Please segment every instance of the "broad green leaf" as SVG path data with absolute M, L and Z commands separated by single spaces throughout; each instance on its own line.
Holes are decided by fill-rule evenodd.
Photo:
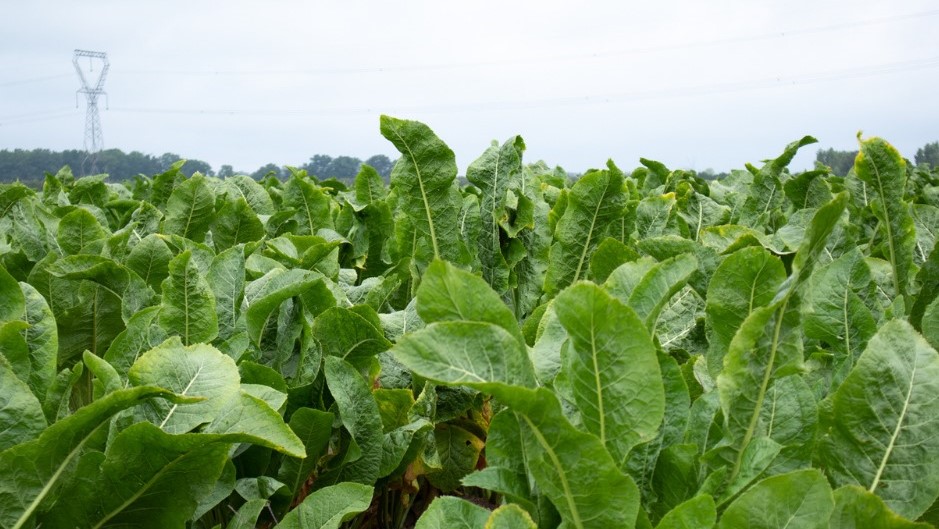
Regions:
M 471 472 L 476 468 L 480 453 L 484 446 L 484 441 L 466 429 L 453 425 L 444 423 L 437 426 L 434 431 L 436 446 L 442 465 L 442 469 L 427 476 L 430 484 L 444 492 L 451 492 L 459 486 L 462 478 Z
M 712 497 L 708 495 L 699 495 L 678 505 L 666 514 L 654 529 L 711 529 L 715 524 L 717 515 L 715 503 Z
M 454 152 L 424 124 L 416 121 L 403 120 L 383 115 L 380 119 L 380 133 L 402 153 L 391 172 L 391 185 L 397 192 L 398 206 L 412 221 L 417 233 L 429 239 L 433 257 L 445 259 L 452 262 L 462 262 L 465 249 L 459 237 L 458 215 L 460 204 L 454 201 L 450 191 L 457 174 Z
M 215 305 L 219 329 L 219 337 L 223 339 L 229 339 L 240 331 L 244 331 L 244 323 L 241 319 L 242 313 L 242 306 L 245 290 L 245 260 L 243 247 L 239 246 L 228 249 L 218 254 L 213 260 L 206 275 L 206 279 L 215 299 Z
M 466 174 L 467 179 L 481 190 L 480 208 L 481 231 L 478 243 L 478 253 L 482 268 L 482 275 L 487 284 L 498 293 L 505 292 L 509 286 L 509 267 L 502 252 L 502 237 L 499 223 L 507 219 L 506 202 L 507 193 L 512 185 L 518 183 L 522 168 L 522 154 L 525 148 L 524 142 L 520 136 L 514 136 L 506 141 L 501 147 L 495 142 L 481 156 L 468 166 Z
M 537 529 L 537 526 L 528 513 L 517 505 L 511 504 L 506 504 L 492 511 L 485 525 L 485 529 Z
M 163 239 L 156 235 L 151 234 L 145 237 L 132 248 L 126 260 L 126 267 L 135 272 L 154 290 L 159 290 L 161 282 L 169 275 L 168 266 L 173 254 Z
M 305 447 L 306 458 L 284 458 L 277 473 L 278 479 L 285 483 L 295 496 L 316 467 L 319 458 L 327 447 L 332 431 L 332 424 L 334 416 L 330 413 L 310 408 L 300 408 L 291 415 L 289 426 L 300 439 Z
M 239 392 L 240 376 L 233 360 L 211 346 L 204 344 L 185 346 L 176 338 L 171 338 L 159 346 L 143 354 L 130 369 L 128 375 L 130 382 L 135 386 L 152 385 L 164 387 L 186 397 L 201 397 L 201 401 L 191 404 L 181 404 L 164 401 L 150 401 L 141 408 L 142 415 L 168 433 L 186 433 L 204 423 L 211 423 Z
M 255 529 L 262 510 L 266 507 L 268 503 L 266 499 L 255 499 L 246 502 L 240 507 L 233 518 L 229 522 L 225 529 Z
M 285 300 L 297 296 L 310 289 L 314 284 L 323 280 L 323 275 L 306 270 L 293 269 L 291 270 L 273 270 L 260 279 L 248 284 L 245 288 L 245 295 L 247 306 L 246 316 L 248 335 L 253 343 L 259 344 L 264 330 L 272 314 Z
M 135 314 L 127 323 L 126 329 L 116 336 L 111 342 L 103 358 L 110 363 L 125 379 L 127 372 L 140 355 L 164 342 L 167 337 L 167 330 L 157 324 L 160 312 L 160 307 L 150 307 Z
M 665 194 L 648 196 L 639 201 L 636 208 L 636 221 L 637 235 L 640 240 L 668 235 L 682 235 L 681 228 L 678 223 L 680 218 L 677 214 L 677 201 L 674 192 Z
M 141 310 L 154 304 L 155 294 L 143 280 L 134 272 L 108 258 L 94 255 L 74 255 L 59 259 L 48 267 L 48 272 L 59 278 L 78 281 L 87 280 L 97 285 L 119 300 L 122 318 L 126 321 L 132 316 Z
M 316 186 L 305 177 L 294 173 L 284 186 L 282 207 L 297 211 L 293 216 L 297 224 L 296 235 L 315 235 L 320 228 L 333 228 L 332 219 L 330 215 L 330 201 L 328 196 L 323 193 L 322 189 Z
M 748 165 L 748 168 L 752 174 L 752 181 L 749 186 L 749 191 L 741 208 L 740 216 L 743 223 L 759 231 L 765 231 L 771 233 L 780 226 L 782 210 L 785 206 L 787 198 L 784 193 L 782 178 L 785 170 L 800 148 L 818 142 L 812 136 L 806 136 L 787 145 L 779 157 L 766 161 L 759 170 Z
M 43 521 L 43 527 L 59 528 L 86 527 L 94 529 L 109 527 L 182 528 L 195 510 L 201 497 L 211 493 L 227 459 L 229 444 L 219 441 L 215 437 L 196 434 L 169 435 L 150 423 L 138 423 L 119 433 L 107 449 L 103 461 L 97 461 L 98 468 L 94 477 L 82 476 L 85 481 L 79 490 L 65 489 L 61 498 Z
M 467 486 L 475 486 L 496 492 L 505 496 L 506 500 L 524 505 L 527 510 L 533 514 L 537 513 L 527 468 L 519 416 L 510 410 L 505 410 L 495 415 L 490 423 L 485 447 L 486 467 L 463 478 L 462 483 Z
M 27 385 L 21 380 L 16 375 L 0 356 L 0 453 L 13 446 L 34 439 L 40 435 L 47 425 L 40 402 Z
M 728 506 L 721 517 L 718 527 L 722 529 L 736 529 L 740 528 L 757 529 L 826 529 L 834 506 L 831 488 L 822 473 L 814 468 L 771 477 L 757 483 Z
M 68 255 L 74 255 L 82 252 L 95 254 L 99 251 L 92 251 L 96 244 L 102 244 L 108 234 L 96 217 L 85 208 L 76 208 L 61 219 L 56 237 L 60 248 Z
M 639 257 L 638 253 L 631 247 L 626 245 L 620 241 L 611 237 L 607 237 L 599 244 L 591 258 L 590 265 L 590 275 L 592 280 L 599 283 L 605 282 L 614 270 L 624 263 L 637 260 Z
M 782 262 L 762 247 L 746 247 L 727 256 L 717 268 L 708 287 L 705 310 L 707 317 L 709 343 L 708 364 L 709 371 L 712 376 L 717 376 L 722 367 L 724 358 L 734 336 L 744 321 L 755 309 L 769 304 L 786 277 Z
M 0 322 L 5 322 L 23 319 L 26 308 L 26 302 L 25 295 L 21 290 L 15 278 L 11 276 L 4 266 L 0 266 Z
M 634 524 L 639 508 L 639 492 L 633 480 L 618 470 L 615 462 L 598 438 L 573 427 L 563 415 L 557 398 L 547 389 L 530 390 L 522 388 L 506 388 L 497 396 L 519 414 L 528 466 L 541 492 L 549 498 L 560 514 L 565 526 L 578 529 L 620 527 L 629 527 Z
M 485 527 L 490 515 L 490 511 L 469 501 L 452 496 L 441 496 L 434 500 L 416 523 L 415 529 L 480 529 Z
M 34 514 L 46 509 L 54 502 L 61 483 L 67 480 L 78 457 L 89 441 L 111 417 L 122 410 L 147 401 L 155 397 L 171 397 L 174 393 L 155 386 L 142 386 L 117 391 L 81 408 L 72 415 L 51 425 L 36 439 L 16 446 L 0 453 L 0 525 L 14 529 L 27 527 Z
M 230 397 L 214 418 L 202 431 L 208 434 L 218 434 L 230 436 L 237 436 L 240 440 L 269 448 L 293 457 L 305 457 L 305 450 L 302 441 L 283 421 L 282 417 L 271 405 L 243 390 Z
M 904 296 L 908 293 L 910 278 L 913 272 L 913 252 L 916 241 L 915 228 L 909 205 L 904 199 L 906 184 L 906 165 L 904 159 L 894 147 L 882 139 L 876 137 L 866 140 L 861 140 L 859 135 L 860 150 L 853 166 L 858 178 L 866 184 L 873 198 L 872 206 L 883 230 L 887 253 L 885 257 L 890 263 L 893 270 L 893 283 L 897 295 Z
M 218 335 L 218 317 L 216 311 L 215 298 L 209 285 L 204 276 L 192 261 L 192 254 L 188 249 L 169 262 L 169 275 L 162 285 L 162 298 L 159 322 L 168 332 L 178 334 L 186 345 L 202 342 L 209 342 Z
M 478 276 L 460 269 L 444 261 L 436 260 L 427 268 L 417 292 L 417 310 L 422 320 L 428 323 L 448 321 L 466 321 L 487 322 L 499 326 L 517 338 L 520 344 L 525 344 L 517 322 L 511 310 L 505 306 L 497 293 L 483 280 Z
M 574 397 L 586 429 L 600 438 L 620 466 L 634 445 L 654 439 L 663 418 L 665 405 L 664 389 L 654 346 L 642 322 L 634 311 L 621 303 L 599 287 L 590 283 L 577 283 L 560 293 L 555 300 L 554 306 L 560 321 L 567 331 L 573 347 L 566 354 L 565 371 L 572 387 Z
M 314 486 L 318 488 L 347 481 L 371 485 L 377 480 L 380 469 L 383 446 L 383 437 L 381 419 L 376 402 L 364 378 L 348 363 L 337 357 L 329 356 L 324 359 L 324 373 L 329 390 L 336 402 L 342 424 L 360 450 L 360 456 L 353 460 L 345 459 L 323 471 L 318 477 Z
M 305 498 L 301 504 L 287 514 L 274 529 L 338 529 L 343 522 L 366 510 L 371 503 L 373 492 L 373 487 L 356 483 L 346 482 L 323 488 L 314 492 Z
M 872 282 L 870 271 L 859 250 L 854 249 L 815 272 L 809 281 L 805 297 L 805 332 L 807 337 L 822 340 L 830 346 L 835 354 L 835 369 L 840 375 L 833 382 L 838 385 L 878 328 L 875 319 L 863 298 L 869 291 Z
M 363 366 L 379 353 L 383 352 L 391 347 L 391 343 L 384 336 L 381 330 L 372 325 L 367 319 L 353 311 L 342 307 L 333 307 L 324 311 L 315 319 L 312 330 L 314 338 L 318 339 L 324 355 L 336 356 L 356 366 Z
M 523 348 L 514 337 L 500 327 L 489 323 L 461 321 L 435 322 L 421 330 L 402 336 L 391 350 L 397 359 L 410 369 L 424 377 L 438 382 L 453 385 L 466 385 L 485 391 L 492 389 L 493 385 L 513 385 L 529 387 L 535 387 L 535 378 L 532 365 Z
M 225 183 L 229 184 L 229 189 L 233 190 L 237 189 L 239 195 L 244 198 L 253 211 L 260 215 L 271 215 L 275 213 L 275 207 L 271 198 L 267 191 L 251 177 L 244 175 L 236 175 L 225 179 Z M 233 191 L 232 196 L 236 196 Z
M 903 518 L 895 513 L 876 495 L 860 487 L 853 485 L 846 485 L 834 491 L 835 508 L 830 521 L 830 529 L 863 529 L 867 528 L 886 529 L 930 529 L 934 526 L 927 523 L 917 523 Z
M 182 236 L 196 242 L 202 242 L 210 226 L 215 218 L 215 195 L 202 175 L 195 175 L 181 183 L 174 188 L 168 199 L 162 233 Z
M 819 458 L 835 485 L 858 485 L 880 496 L 888 506 L 900 515 L 915 519 L 923 513 L 939 495 L 939 401 L 935 397 L 939 389 L 939 354 L 905 321 L 896 320 L 886 323 L 871 340 L 855 366 L 839 388 L 830 396 L 831 412 L 828 429 L 820 443 Z
M 233 200 L 227 200 L 216 215 L 212 227 L 212 234 L 215 247 L 220 251 L 242 243 L 257 241 L 263 238 L 265 234 L 264 226 L 256 214 L 250 207 L 244 198 L 239 197 Z
M 552 295 L 574 282 L 587 276 L 591 254 L 612 222 L 622 216 L 626 198 L 623 193 L 623 173 L 609 160 L 607 170 L 591 171 L 581 177 L 571 189 L 567 206 L 554 231 L 554 242 L 550 248 L 549 262 L 545 278 L 544 289 L 547 294 Z
M 645 325 L 649 332 L 654 334 L 659 314 L 673 296 L 684 287 L 691 275 L 698 270 L 697 261 L 692 254 L 683 254 L 654 265 L 643 277 L 631 292 L 626 304 L 633 309 Z
M 55 319 L 46 301 L 36 289 L 27 283 L 19 283 L 25 300 L 25 320 L 28 326 L 24 331 L 23 337 L 29 350 L 30 373 L 28 382 L 31 390 L 40 400 L 44 400 L 46 394 L 56 375 L 58 344 L 58 333 Z
M 386 199 L 387 194 L 385 184 L 380 174 L 372 167 L 366 164 L 362 164 L 354 180 L 354 191 L 356 201 L 363 206 L 369 204 Z

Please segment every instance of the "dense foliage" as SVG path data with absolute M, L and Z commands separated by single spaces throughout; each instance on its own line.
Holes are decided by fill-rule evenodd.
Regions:
M 468 186 L 459 188 L 454 153 L 422 123 L 382 117 L 381 132 L 401 153 L 387 186 L 374 168 L 363 166 L 351 188 L 294 170 L 287 180 L 183 176 L 180 163 L 153 177 L 117 185 L 100 176 L 47 175 L 40 192 L 15 183 L 0 190 L 0 528 L 296 528 L 381 527 L 454 528 L 928 528 L 939 521 L 939 256 L 939 172 L 909 168 L 896 150 L 880 138 L 861 140 L 853 171 L 843 178 L 821 169 L 791 175 L 785 167 L 811 137 L 794 142 L 778 157 L 712 182 L 648 159 L 627 175 L 611 161 L 572 182 L 562 170 L 523 163 L 524 143 L 519 136 L 492 145 L 467 169 Z

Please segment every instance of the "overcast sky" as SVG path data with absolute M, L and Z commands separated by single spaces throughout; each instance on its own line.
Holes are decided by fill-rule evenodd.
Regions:
M 817 148 L 855 149 L 857 131 L 884 137 L 911 159 L 918 147 L 939 137 L 939 5 L 933 0 L 870 0 L 702 1 L 698 0 L 565 2 L 557 1 L 289 1 L 161 2 L 87 0 L 4 2 L 0 26 L 0 149 L 45 147 L 56 150 L 82 148 L 86 101 L 75 104 L 79 83 L 71 62 L 74 48 L 107 51 L 111 66 L 105 85 L 109 109 L 100 106 L 105 147 L 159 155 L 167 151 L 250 172 L 267 163 L 299 165 L 316 153 L 365 157 L 376 154 L 398 155 L 378 131 L 380 113 L 424 121 L 455 151 L 461 171 L 493 141 L 521 134 L 527 143 L 526 161 L 544 160 L 576 172 L 613 160 L 625 170 L 637 166 L 639 157 L 658 159 L 671 167 L 725 170 L 777 155 L 785 144 L 808 133 L 821 140 L 794 160 L 795 168 L 811 167 Z

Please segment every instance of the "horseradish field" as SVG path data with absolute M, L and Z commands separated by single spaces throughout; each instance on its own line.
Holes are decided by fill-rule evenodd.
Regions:
M 860 137 L 855 169 L 843 178 L 823 169 L 791 174 L 787 167 L 797 150 L 816 141 L 808 136 L 785 147 L 778 157 L 714 181 L 643 158 L 640 168 L 620 168 L 611 161 L 575 180 L 561 170 L 524 162 L 522 137 L 492 144 L 470 165 L 460 186 L 453 152 L 425 124 L 382 116 L 380 133 L 402 153 L 387 184 L 365 165 L 351 186 L 294 170 L 288 180 L 183 176 L 179 164 L 162 174 L 114 184 L 101 175 L 75 178 L 67 168 L 46 178 L 41 191 L 10 183 L 0 187 L 0 528 L 30 528 L 411 528 L 697 528 L 928 528 L 939 522 L 939 256 L 939 170 L 910 166 L 885 139 Z

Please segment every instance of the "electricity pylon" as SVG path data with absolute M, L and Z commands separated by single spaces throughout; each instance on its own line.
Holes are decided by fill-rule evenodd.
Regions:
M 97 103 L 99 95 L 107 95 L 103 87 L 109 68 L 109 63 L 106 52 L 101 52 L 75 49 L 73 59 L 73 64 L 83 86 L 76 93 L 76 107 L 78 106 L 77 95 L 82 94 L 86 95 L 87 106 L 84 139 L 83 143 L 86 155 L 82 163 L 82 174 L 97 174 L 97 155 L 103 145 L 103 136 Z M 101 64 L 96 82 L 92 84 L 88 80 L 94 80 L 90 76 L 86 77 L 86 72 L 82 70 L 79 61 L 82 57 L 87 57 L 89 61 L 88 75 L 94 72 L 94 61 L 99 60 Z M 89 164 L 90 173 L 85 173 L 86 164 Z

